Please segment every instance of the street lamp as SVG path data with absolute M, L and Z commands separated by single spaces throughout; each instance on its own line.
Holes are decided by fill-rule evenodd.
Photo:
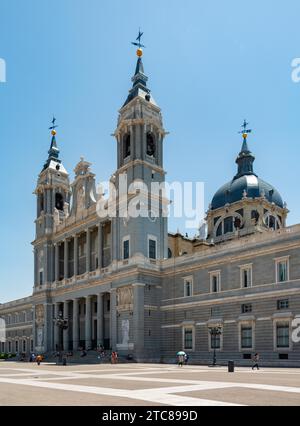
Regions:
M 217 336 L 220 336 L 222 333 L 222 328 L 217 326 L 215 327 L 209 327 L 209 331 L 212 338 L 211 340 L 213 343 L 213 362 L 212 366 L 216 366 L 216 346 Z
M 63 316 L 62 312 L 60 310 L 57 317 L 53 319 L 54 324 L 58 327 L 58 349 L 57 347 L 58 353 L 58 362 L 62 362 L 63 341 L 63 330 L 67 330 L 68 328 L 68 319 L 64 319 Z

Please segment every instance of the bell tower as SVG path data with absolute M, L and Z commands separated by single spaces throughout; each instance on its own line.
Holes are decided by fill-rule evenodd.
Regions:
M 54 227 L 55 217 L 59 216 L 62 217 L 69 212 L 70 189 L 69 176 L 59 157 L 59 151 L 56 140 L 56 131 L 55 118 L 53 118 L 51 128 L 51 144 L 48 153 L 48 157 L 39 175 L 36 188 L 34 192 L 37 202 L 36 232 L 35 241 L 33 241 L 35 258 L 35 287 L 51 282 L 53 279 L 54 264 L 53 259 L 53 248 L 52 239 Z
M 148 78 L 145 74 L 142 60 L 143 50 L 140 42 L 141 32 L 138 37 L 139 43 L 132 43 L 138 45 L 137 54 L 137 62 L 134 75 L 132 79 L 132 87 L 125 102 L 119 112 L 118 124 L 114 134 L 117 141 L 117 170 L 112 178 L 118 194 L 117 205 L 116 231 L 115 235 L 113 259 L 117 260 L 129 258 L 136 255 L 140 255 L 152 259 L 161 259 L 167 257 L 167 217 L 162 217 L 163 205 L 163 198 L 160 191 L 154 195 L 152 189 L 164 186 L 165 172 L 163 168 L 163 141 L 166 134 L 163 125 L 161 111 L 154 99 L 147 85 Z M 134 218 L 131 211 L 132 206 L 135 211 Z M 123 214 L 127 208 L 127 213 Z

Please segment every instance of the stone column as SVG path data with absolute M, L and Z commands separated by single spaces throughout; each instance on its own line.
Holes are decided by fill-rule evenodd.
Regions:
M 74 276 L 76 277 L 78 274 L 78 237 L 76 234 L 74 237 Z
M 134 351 L 138 360 L 138 358 L 143 357 L 144 343 L 144 289 L 145 285 L 141 283 L 134 283 L 133 286 L 133 325 L 134 347 Z
M 34 283 L 36 287 L 39 285 L 39 281 L 38 266 L 38 253 L 36 248 L 34 248 Z
M 33 327 L 32 333 L 33 335 L 33 351 L 35 351 L 36 343 L 36 309 L 34 304 L 33 306 L 33 314 L 32 312 L 33 318 L 33 323 L 32 321 Z M 7 352 L 8 350 L 8 343 L 7 345 Z
M 101 269 L 102 267 L 102 224 L 99 224 L 98 227 L 98 268 Z
M 87 273 L 90 272 L 90 268 L 91 254 L 91 233 L 89 228 L 87 228 L 86 233 L 86 271 Z
M 97 295 L 97 346 L 102 345 L 103 345 L 104 341 L 103 340 L 103 328 L 104 324 L 103 307 L 103 293 L 101 293 Z
M 67 237 L 64 241 L 64 278 L 67 279 L 68 277 L 68 269 L 69 271 L 68 264 L 68 258 L 69 254 L 68 247 L 68 241 Z
M 73 302 L 73 349 L 74 351 L 78 350 L 79 342 L 79 299 L 74 299 Z
M 58 243 L 56 243 L 54 244 L 55 248 L 55 281 L 59 281 L 59 247 Z
M 69 329 L 65 329 L 67 330 L 63 330 L 63 349 L 64 351 L 68 351 L 69 349 Z M 64 319 L 68 319 L 69 317 L 69 303 L 68 301 L 64 301 L 63 313 L 63 317 Z
M 59 349 L 59 328 L 54 322 L 54 349 L 55 351 Z M 59 304 L 57 301 L 54 305 L 54 317 L 55 319 L 58 318 L 59 312 Z
M 85 323 L 85 346 L 86 350 L 90 348 L 91 348 L 92 342 L 92 336 L 91 317 L 91 304 L 92 296 L 87 296 L 85 299 L 86 306 Z
M 112 351 L 116 350 L 117 336 L 117 321 L 116 300 L 116 289 L 111 289 L 110 292 L 110 344 Z
M 52 331 L 53 327 L 52 314 L 52 304 L 45 303 L 44 306 L 44 326 L 43 330 L 44 350 L 46 352 L 51 351 L 53 347 L 52 342 Z

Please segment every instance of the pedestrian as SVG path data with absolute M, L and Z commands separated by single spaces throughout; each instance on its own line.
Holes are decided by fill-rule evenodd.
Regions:
M 252 358 L 253 363 L 252 368 L 253 371 L 255 367 L 256 368 L 257 368 L 258 371 L 259 369 L 259 364 L 258 366 L 259 358 L 259 354 L 257 353 L 256 352 Z
M 178 355 L 178 366 L 181 367 L 183 366 L 184 362 L 184 355 Z
M 112 364 L 116 364 L 117 362 L 117 360 L 118 356 L 116 351 L 113 351 L 111 355 L 111 362 Z
M 184 358 L 184 362 L 186 366 L 187 365 L 189 360 L 189 354 L 185 354 Z
M 40 364 L 42 360 L 42 359 L 41 355 L 37 355 L 36 360 L 38 366 L 40 366 Z

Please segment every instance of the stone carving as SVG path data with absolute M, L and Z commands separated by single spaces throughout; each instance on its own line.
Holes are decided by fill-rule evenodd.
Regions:
M 127 318 L 126 320 L 122 320 L 122 345 L 128 345 L 129 341 L 129 321 Z
M 84 210 L 85 206 L 85 190 L 83 186 L 79 188 L 77 195 L 77 211 L 81 211 Z
M 60 217 L 58 209 L 55 206 L 54 211 L 54 225 L 57 226 L 60 224 Z
M 39 347 L 43 346 L 44 335 L 43 328 L 44 327 L 39 327 L 37 330 L 37 346 Z
M 123 307 L 129 305 L 131 305 L 133 302 L 133 291 L 132 287 L 124 287 L 118 289 L 117 294 L 118 307 Z
M 41 249 L 38 255 L 38 261 L 39 269 L 43 269 L 44 251 L 42 250 Z
M 65 202 L 64 205 L 64 214 L 66 220 L 69 216 L 69 203 Z
M 39 326 L 40 325 L 44 324 L 44 306 L 42 305 L 37 305 L 36 308 L 36 312 L 35 314 L 36 318 L 36 322 Z

